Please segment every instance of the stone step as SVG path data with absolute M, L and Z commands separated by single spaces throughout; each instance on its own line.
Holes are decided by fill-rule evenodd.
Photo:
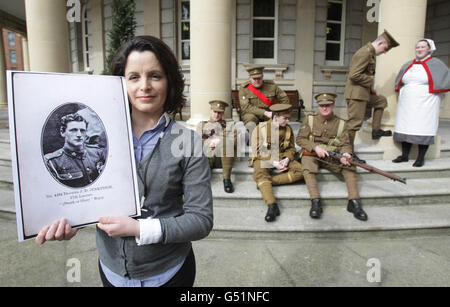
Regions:
M 13 180 L 12 169 L 10 165 L 4 165 L 0 163 L 0 186 L 4 188 L 13 189 Z
M 3 166 L 11 166 L 11 154 L 9 140 L 7 142 L 3 140 L 0 140 L 0 165 Z
M 212 187 L 214 198 L 214 231 L 217 238 L 226 233 L 226 236 L 250 232 L 261 233 L 331 232 L 422 229 L 450 227 L 450 188 L 450 178 L 435 178 L 433 179 L 415 179 L 409 180 L 408 185 L 386 181 L 365 181 L 360 184 L 360 190 L 363 206 L 369 217 L 367 222 L 358 221 L 346 210 L 347 198 L 345 183 L 341 182 L 328 182 L 318 183 L 323 199 L 324 211 L 322 219 L 316 220 L 309 218 L 310 201 L 306 186 L 302 183 L 273 187 L 282 214 L 272 223 L 265 222 L 264 218 L 267 208 L 254 184 L 247 181 L 236 186 L 236 190 L 233 194 L 224 193 L 222 183 L 213 183 Z M 0 212 L 11 214 L 15 214 L 14 201 L 14 194 L 12 190 L 0 189 Z
M 15 213 L 14 193 L 12 190 L 10 190 L 0 189 L 0 211 L 2 212 Z
M 367 164 L 371 165 L 382 170 L 396 175 L 402 178 L 410 179 L 435 178 L 438 173 L 440 178 L 446 177 L 450 178 L 450 158 L 442 158 L 438 159 L 430 159 L 425 161 L 425 165 L 419 168 L 413 167 L 414 159 L 408 162 L 395 164 L 388 160 L 367 160 Z M 238 183 L 246 181 L 253 181 L 253 168 L 249 167 L 247 159 L 244 161 L 234 161 L 232 172 L 232 181 Z M 358 176 L 358 180 L 364 181 L 367 180 L 388 180 L 386 177 L 373 173 L 358 167 L 357 170 Z M 334 174 L 325 169 L 320 169 L 317 177 L 319 181 L 336 181 L 342 179 L 342 176 Z M 222 182 L 222 169 L 212 169 L 212 181 Z
M 450 198 L 450 178 L 431 178 L 429 179 L 412 179 L 408 180 L 407 185 L 389 180 L 363 181 L 359 183 L 359 191 L 360 197 L 364 206 L 383 206 L 388 207 L 402 205 L 425 205 L 447 203 Z M 235 193 L 224 193 L 222 182 L 212 182 L 212 189 L 214 200 L 214 207 L 231 207 L 236 208 L 249 207 L 258 208 L 264 205 L 260 191 L 256 189 L 256 184 L 253 182 L 241 182 L 235 185 Z M 303 180 L 293 184 L 273 187 L 275 197 L 280 206 L 295 208 L 299 206 L 310 206 L 310 196 Z M 345 182 L 335 181 L 327 181 L 323 182 L 319 182 L 319 189 L 324 205 L 331 206 L 344 206 L 347 202 L 347 191 Z
M 339 232 L 397 230 L 444 228 L 450 227 L 450 203 L 442 204 L 418 205 L 386 206 L 370 206 L 364 207 L 369 219 L 365 222 L 355 219 L 351 213 L 347 212 L 346 206 L 324 206 L 321 220 L 309 218 L 310 207 L 300 205 L 295 208 L 280 206 L 281 215 L 277 217 L 276 221 L 269 223 L 265 222 L 264 217 L 268 208 L 263 204 L 258 207 L 214 207 L 214 229 L 218 238 L 221 232 L 226 232 L 228 237 L 231 233 L 254 232 L 293 233 L 298 232 Z

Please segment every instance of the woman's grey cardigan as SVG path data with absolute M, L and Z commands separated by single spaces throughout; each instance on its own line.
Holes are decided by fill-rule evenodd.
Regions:
M 213 205 L 210 181 L 210 170 L 208 161 L 203 152 L 201 139 L 199 135 L 175 122 L 166 132 L 152 157 L 146 177 L 147 193 L 143 207 L 149 211 L 143 212 L 141 218 L 151 217 L 160 219 L 162 231 L 162 243 L 138 246 L 134 237 L 111 238 L 103 231 L 97 228 L 97 245 L 101 262 L 114 272 L 124 277 L 135 279 L 143 279 L 166 271 L 184 260 L 191 248 L 191 241 L 202 239 L 208 235 L 213 225 Z M 144 194 L 144 183 L 143 179 L 150 154 L 140 162 L 136 170 L 141 174 L 138 178 L 140 197 Z

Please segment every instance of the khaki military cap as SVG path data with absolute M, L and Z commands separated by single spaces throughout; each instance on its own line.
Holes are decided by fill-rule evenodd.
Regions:
M 250 77 L 255 78 L 261 78 L 263 75 L 264 66 L 254 66 L 247 68 L 247 70 Z
M 209 102 L 210 106 L 211 104 L 211 109 L 217 112 L 225 112 L 226 107 L 230 106 L 229 105 L 229 104 L 223 101 L 219 100 L 214 100 Z
M 290 112 L 289 112 L 292 106 L 289 104 L 274 104 L 269 108 L 270 110 L 271 111 L 275 113 L 282 114 L 286 113 L 286 114 L 282 116 L 289 117 L 290 117 Z
M 384 31 L 381 35 L 385 38 L 388 43 L 389 47 L 388 51 L 389 50 L 392 48 L 399 46 L 399 44 L 387 30 L 384 30 Z
M 330 93 L 320 93 L 315 96 L 316 102 L 317 100 L 318 105 L 327 105 L 335 103 L 335 99 L 337 96 L 336 94 Z

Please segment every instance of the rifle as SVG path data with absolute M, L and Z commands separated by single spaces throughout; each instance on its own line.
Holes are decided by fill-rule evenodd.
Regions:
M 406 184 L 406 178 L 402 178 L 394 174 L 379 169 L 367 164 L 359 162 L 357 159 L 351 158 L 347 158 L 341 154 L 338 153 L 333 151 L 328 151 L 329 155 L 333 158 L 337 160 L 341 160 L 339 159 L 344 158 L 351 164 L 362 168 L 369 171 L 370 172 L 376 173 L 383 176 L 393 180 L 394 181 L 398 181 L 402 183 Z M 317 153 L 313 152 L 310 152 L 306 150 L 303 150 L 302 153 L 303 156 L 316 156 L 317 158 Z

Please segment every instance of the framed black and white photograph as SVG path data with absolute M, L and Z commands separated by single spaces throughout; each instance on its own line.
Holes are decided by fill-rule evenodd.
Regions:
M 13 176 L 18 235 L 19 242 L 35 237 L 42 228 L 61 218 L 66 218 L 72 227 L 77 228 L 96 223 L 101 216 L 140 216 L 140 206 L 131 132 L 129 106 L 123 78 L 112 76 L 7 71 L 9 117 Z
M 105 166 L 108 154 L 107 137 L 106 132 L 101 120 L 98 116 L 92 109 L 85 105 L 80 103 L 66 103 L 58 107 L 51 113 L 42 130 L 42 144 L 43 160 L 48 170 L 52 175 L 54 179 L 65 186 L 76 188 L 85 187 L 95 182 L 102 172 Z

